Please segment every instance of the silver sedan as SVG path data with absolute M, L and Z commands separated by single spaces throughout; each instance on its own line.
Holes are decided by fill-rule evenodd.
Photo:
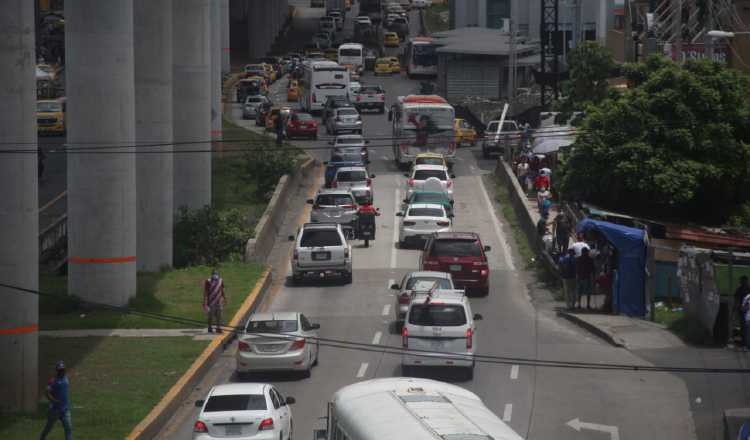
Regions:
M 358 111 L 352 107 L 342 107 L 334 110 L 332 114 L 328 118 L 326 127 L 328 134 L 332 134 L 336 135 L 340 132 L 349 132 L 361 134 L 363 133 L 363 121 Z

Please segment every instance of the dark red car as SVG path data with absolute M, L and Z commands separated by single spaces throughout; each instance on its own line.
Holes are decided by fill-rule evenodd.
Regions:
M 428 239 L 420 259 L 421 270 L 445 272 L 451 274 L 455 285 L 468 291 L 476 291 L 485 296 L 489 293 L 489 268 L 486 253 L 492 248 L 482 245 L 479 234 L 468 232 L 447 232 L 443 233 L 435 233 Z
M 286 134 L 289 139 L 296 137 L 308 137 L 313 139 L 317 139 L 318 133 L 318 123 L 309 113 L 293 112 L 287 120 L 286 129 Z

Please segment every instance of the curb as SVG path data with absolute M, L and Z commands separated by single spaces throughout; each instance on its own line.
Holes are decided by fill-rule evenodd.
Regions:
M 219 337 L 215 338 L 211 342 L 195 360 L 189 368 L 168 391 L 146 417 L 140 421 L 126 438 L 128 440 L 143 440 L 155 438 L 166 422 L 170 419 L 186 397 L 197 383 L 203 378 L 209 367 L 221 354 L 231 342 L 236 335 L 234 331 L 226 331 Z M 238 327 L 241 323 L 261 302 L 271 282 L 271 269 L 266 269 L 252 290 L 247 296 L 227 326 L 232 327 Z
M 622 340 L 581 318 L 575 314 L 560 310 L 558 310 L 557 315 L 566 319 L 570 322 L 578 326 L 587 330 L 607 342 L 613 346 L 628 349 L 627 345 Z

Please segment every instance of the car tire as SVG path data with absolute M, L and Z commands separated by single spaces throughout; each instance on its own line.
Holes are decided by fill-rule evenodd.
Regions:
M 311 377 L 312 365 L 311 363 L 306 370 L 302 371 L 302 377 L 305 379 L 307 379 Z
M 351 272 L 349 272 L 345 274 L 344 279 L 344 283 L 347 284 L 352 284 L 353 280 L 353 273 Z
M 316 349 L 314 361 L 313 360 L 312 366 L 316 366 L 315 367 L 319 365 L 319 343 L 316 343 Z

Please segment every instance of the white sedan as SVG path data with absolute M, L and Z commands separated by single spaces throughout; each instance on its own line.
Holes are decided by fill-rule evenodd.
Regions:
M 296 312 L 277 312 L 273 313 L 258 313 L 251 315 L 246 325 L 243 334 L 239 335 L 236 368 L 238 375 L 243 375 L 250 372 L 265 371 L 299 371 L 309 378 L 313 366 L 317 364 L 319 348 L 317 341 L 319 325 L 311 323 L 303 314 Z
M 402 217 L 399 230 L 399 245 L 403 248 L 412 242 L 425 240 L 432 234 L 436 232 L 450 232 L 452 227 L 452 215 L 448 214 L 443 206 L 439 204 L 413 204 L 408 206 L 405 212 L 400 212 L 395 215 Z
M 407 179 L 406 197 L 409 198 L 414 191 L 428 191 L 445 192 L 452 201 L 453 197 L 453 179 L 455 176 L 449 173 L 447 167 L 440 165 L 415 165 L 410 173 L 406 174 Z
M 295 403 L 295 399 L 291 397 L 284 397 L 273 385 L 260 383 L 231 383 L 215 386 L 210 390 L 205 400 L 197 400 L 195 406 L 201 408 L 193 430 L 193 440 L 207 440 L 231 438 L 238 438 L 258 440 L 292 440 L 292 413 L 289 406 Z

